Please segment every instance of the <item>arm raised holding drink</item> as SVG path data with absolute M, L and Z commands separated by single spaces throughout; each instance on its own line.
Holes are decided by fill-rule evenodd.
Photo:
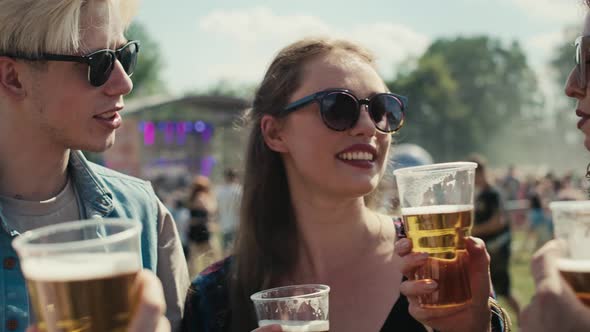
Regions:
M 166 307 L 162 286 L 160 281 L 155 274 L 148 270 L 143 270 L 137 276 L 134 283 L 134 292 L 138 292 L 135 296 L 139 298 L 136 311 L 131 321 L 128 332 L 171 332 L 170 323 L 164 315 Z M 34 326 L 30 326 L 26 332 L 41 332 Z
M 564 331 L 562 332 L 586 331 L 590 329 L 590 309 L 579 300 L 571 287 L 563 280 L 558 269 L 558 260 L 562 253 L 562 249 L 556 239 L 544 245 L 535 255 L 532 262 L 531 269 L 535 282 L 536 292 L 527 308 L 522 312 L 520 318 L 522 331 L 527 332 Z
M 475 238 L 469 238 L 465 241 L 468 255 L 467 269 L 470 276 L 470 288 L 472 296 L 471 302 L 448 308 L 425 308 L 419 304 L 419 296 L 428 295 L 437 290 L 438 284 L 433 279 L 415 280 L 407 280 L 402 283 L 400 290 L 408 299 L 410 312 L 415 318 L 438 331 L 445 332 L 476 332 L 480 331 L 485 332 L 490 331 L 490 308 L 488 302 L 490 291 L 489 258 L 482 240 Z M 402 271 L 407 278 L 412 279 L 416 271 L 427 263 L 428 254 L 412 252 L 412 242 L 408 239 L 401 239 L 396 242 L 395 252 L 403 258 Z
M 139 298 L 139 303 L 135 313 L 130 323 L 129 332 L 170 332 L 171 328 L 170 323 L 164 315 L 166 311 L 166 305 L 162 285 L 157 276 L 148 270 L 142 270 L 137 277 L 134 286 Z
M 578 275 L 575 279 L 582 280 L 588 272 L 588 257 L 569 257 L 574 259 L 559 260 L 563 253 L 558 241 L 554 239 L 538 250 L 533 259 L 531 266 L 536 286 L 536 292 L 531 302 L 521 314 L 522 327 L 524 332 L 575 331 L 590 331 L 590 309 L 584 305 L 581 299 L 587 301 L 587 293 L 579 289 L 578 297 L 562 275 L 571 278 Z M 576 100 L 576 107 L 572 109 L 580 119 L 577 124 L 577 128 L 584 134 L 584 145 L 590 152 L 590 121 L 590 94 L 588 80 L 589 76 L 590 36 L 590 12 L 587 12 L 583 25 L 582 35 L 575 39 L 575 63 L 566 81 L 565 88 L 565 95 Z M 556 223 L 556 237 L 563 240 L 566 229 L 559 230 Z M 576 255 L 586 256 L 587 249 L 581 251 L 575 251 Z M 586 214 L 583 218 L 572 218 L 573 223 L 588 218 Z M 575 282 L 574 286 L 584 286 L 587 282 Z M 590 8 L 590 1 L 586 0 L 586 5 Z M 586 178 L 590 173 L 587 168 Z

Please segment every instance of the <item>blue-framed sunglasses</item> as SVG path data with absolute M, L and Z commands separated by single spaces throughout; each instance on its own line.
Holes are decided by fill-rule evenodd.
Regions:
M 31 61 L 62 61 L 83 63 L 88 65 L 88 80 L 90 84 L 96 87 L 102 86 L 109 78 L 115 65 L 115 61 L 118 60 L 129 77 L 131 77 L 134 72 L 137 62 L 138 55 L 140 47 L 140 42 L 136 40 L 128 42 L 117 50 L 106 49 L 98 50 L 86 55 L 79 56 L 75 55 L 68 55 L 45 53 L 38 56 L 30 56 L 15 54 L 0 54 L 9 57 Z
M 359 99 L 353 95 L 351 91 L 344 89 L 329 89 L 309 95 L 286 106 L 283 110 L 281 114 L 285 115 L 298 110 L 314 102 L 318 103 L 320 107 L 320 112 L 322 120 L 327 127 L 336 131 L 343 131 L 354 127 L 359 119 L 362 105 L 367 105 L 370 116 L 374 123 L 377 130 L 383 133 L 392 133 L 400 129 L 403 125 L 407 101 L 406 97 L 391 93 L 379 93 L 369 98 Z

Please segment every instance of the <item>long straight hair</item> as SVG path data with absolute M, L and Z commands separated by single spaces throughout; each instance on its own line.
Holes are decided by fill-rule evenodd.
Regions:
M 310 60 L 335 51 L 343 52 L 359 58 L 374 66 L 374 57 L 365 49 L 348 41 L 325 39 L 303 39 L 288 46 L 279 52 L 269 67 L 255 95 L 252 108 L 245 113 L 244 117 L 250 127 L 250 131 L 246 152 L 242 202 L 240 217 L 240 224 L 230 276 L 230 296 L 232 311 L 232 331 L 248 331 L 257 327 L 256 318 L 249 296 L 257 291 L 271 287 L 280 278 L 291 273 L 297 260 L 298 232 L 284 165 L 280 154 L 270 149 L 265 143 L 261 129 L 261 119 L 266 114 L 278 117 L 280 112 L 287 104 L 292 93 L 298 89 L 301 83 L 304 67 Z

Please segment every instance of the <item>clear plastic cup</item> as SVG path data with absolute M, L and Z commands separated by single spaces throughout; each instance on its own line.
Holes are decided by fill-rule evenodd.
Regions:
M 72 331 L 98 332 L 103 331 L 125 331 L 138 301 L 131 287 L 142 266 L 140 244 L 141 225 L 138 221 L 123 219 L 93 219 L 56 224 L 28 231 L 17 237 L 13 242 L 13 246 L 17 252 L 23 273 L 26 278 L 37 328 L 41 331 L 53 332 Z
M 561 274 L 574 290 L 577 296 L 585 305 L 590 307 L 590 201 L 556 201 L 549 204 L 552 214 L 556 239 L 559 241 L 562 249 L 562 254 L 556 263 Z
M 424 252 L 429 254 L 428 263 L 414 274 L 415 280 L 432 279 L 438 283 L 438 289 L 433 293 L 419 297 L 420 304 L 425 307 L 449 307 L 463 304 L 472 300 L 467 265 L 467 253 L 464 239 L 470 235 L 473 222 L 473 204 L 475 171 L 477 164 L 470 162 L 455 162 L 405 168 L 396 170 L 394 174 L 398 188 L 401 209 L 406 235 L 412 242 L 414 252 Z
M 325 285 L 315 284 L 308 284 L 304 285 L 295 285 L 275 288 L 261 291 L 252 295 L 251 300 L 253 301 L 260 327 L 275 324 L 280 324 L 284 332 L 325 332 L 329 331 L 329 287 Z

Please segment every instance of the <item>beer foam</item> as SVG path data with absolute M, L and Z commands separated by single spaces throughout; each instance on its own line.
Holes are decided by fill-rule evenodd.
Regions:
M 276 324 L 281 326 L 283 332 L 318 332 L 329 331 L 329 321 L 324 320 L 310 321 L 291 321 L 269 320 L 263 320 L 259 321 L 259 327 L 261 327 Z
M 435 206 L 411 207 L 401 208 L 402 214 L 405 215 L 425 215 L 434 214 L 449 213 L 453 213 L 467 211 L 473 211 L 473 205 L 433 205 Z
M 559 270 L 566 272 L 590 272 L 590 260 L 577 260 L 565 258 L 561 258 L 557 260 L 557 266 Z
M 35 257 L 27 257 L 21 263 L 23 273 L 27 279 L 39 281 L 73 281 L 97 279 L 118 275 L 136 272 L 141 269 L 141 262 L 136 253 L 88 253 L 86 254 L 72 254 L 55 256 Z

